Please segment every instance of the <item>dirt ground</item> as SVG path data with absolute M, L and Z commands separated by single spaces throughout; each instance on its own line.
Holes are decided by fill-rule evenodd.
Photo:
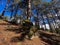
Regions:
M 11 29 L 10 31 L 8 28 L 17 28 L 19 26 L 9 24 L 9 23 L 2 20 L 0 20 L 0 45 L 53 45 L 55 44 L 50 44 L 47 42 L 42 40 L 42 38 L 36 37 L 31 40 L 25 39 L 22 41 L 19 40 L 19 38 L 21 34 L 22 33 L 17 33 L 15 29 L 15 31 Z M 41 35 L 42 35 L 42 34 L 41 33 Z M 59 39 L 59 41 L 60 41 L 60 40 Z

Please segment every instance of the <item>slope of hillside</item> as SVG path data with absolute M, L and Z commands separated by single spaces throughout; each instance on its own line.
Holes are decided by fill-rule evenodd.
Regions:
M 17 28 L 19 27 L 15 25 L 13 25 L 9 23 L 2 20 L 0 20 L 0 45 L 55 45 L 51 43 L 48 43 L 49 41 L 55 43 L 54 41 L 56 41 L 57 40 L 58 42 L 60 41 L 60 36 L 58 41 L 58 36 L 54 36 L 57 37 L 56 40 L 53 38 L 54 41 L 50 41 L 51 39 L 49 38 L 51 36 L 51 34 L 49 33 L 49 37 L 48 37 L 48 35 L 47 35 L 48 33 L 46 33 L 42 31 L 39 31 L 40 34 L 40 37 L 35 37 L 32 40 L 24 39 L 23 41 L 20 41 L 19 37 L 20 39 L 21 34 Z M 8 28 L 13 28 L 9 30 Z M 44 41 L 47 40 L 48 42 Z M 19 32 L 18 34 L 17 32 Z M 48 41 L 47 39 L 49 39 Z M 45 40 L 42 40 L 45 39 Z M 46 34 L 44 35 L 44 34 Z M 16 32 L 17 31 L 17 32 Z M 41 32 L 42 32 L 42 33 Z M 47 36 L 46 35 L 47 35 Z M 52 35 L 53 36 L 53 35 Z M 45 36 L 46 36 L 46 37 Z

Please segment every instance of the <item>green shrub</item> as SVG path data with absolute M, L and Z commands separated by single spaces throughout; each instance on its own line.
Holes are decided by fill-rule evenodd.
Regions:
M 4 16 L 4 20 L 7 20 L 8 18 L 8 16 Z
M 16 24 L 16 20 L 13 19 L 13 21 L 12 19 L 10 23 L 15 24 Z
M 33 33 L 37 32 L 37 27 L 33 26 L 33 30 L 32 28 Z
M 55 29 L 57 34 L 60 34 L 60 29 L 58 28 Z
M 40 29 L 39 25 L 35 25 L 38 30 Z
M 29 39 L 31 39 L 33 34 L 29 33 L 28 36 Z

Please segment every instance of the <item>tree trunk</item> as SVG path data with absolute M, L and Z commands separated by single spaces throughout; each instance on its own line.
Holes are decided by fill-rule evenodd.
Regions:
M 50 20 L 48 16 L 50 15 L 46 15 L 50 28 L 50 31 L 53 32 L 53 26 L 51 22 L 50 24 Z
M 14 19 L 17 20 L 16 17 L 17 19 L 17 14 L 19 6 L 17 4 L 15 7 Z
M 13 9 L 11 12 L 10 20 L 12 18 L 13 14 Z
M 27 5 L 27 19 L 30 19 L 31 13 L 31 0 L 27 0 L 28 4 Z
M 4 9 L 1 16 L 4 16 L 5 11 Z
M 43 13 L 41 16 L 43 21 L 44 29 L 45 31 L 46 27 L 44 20 Z
M 55 32 L 55 28 L 56 24 L 54 17 L 51 13 L 50 15 L 53 16 L 51 18 L 53 19 L 53 23 L 52 28 L 53 26 L 53 32 Z

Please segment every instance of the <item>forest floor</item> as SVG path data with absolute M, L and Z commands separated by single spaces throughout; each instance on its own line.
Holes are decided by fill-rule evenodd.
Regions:
M 23 41 L 19 40 L 19 39 L 21 35 L 21 33 L 16 33 L 18 32 L 19 32 L 18 27 L 19 26 L 13 25 L 5 21 L 1 20 L 0 21 L 0 45 L 60 45 L 59 42 L 60 44 L 60 35 L 54 34 L 49 32 L 39 31 L 39 35 L 40 33 L 39 37 L 35 37 L 31 40 L 25 39 Z M 13 28 L 15 29 L 10 29 L 9 31 L 9 28 Z M 17 31 L 17 32 L 16 32 L 16 31 Z

